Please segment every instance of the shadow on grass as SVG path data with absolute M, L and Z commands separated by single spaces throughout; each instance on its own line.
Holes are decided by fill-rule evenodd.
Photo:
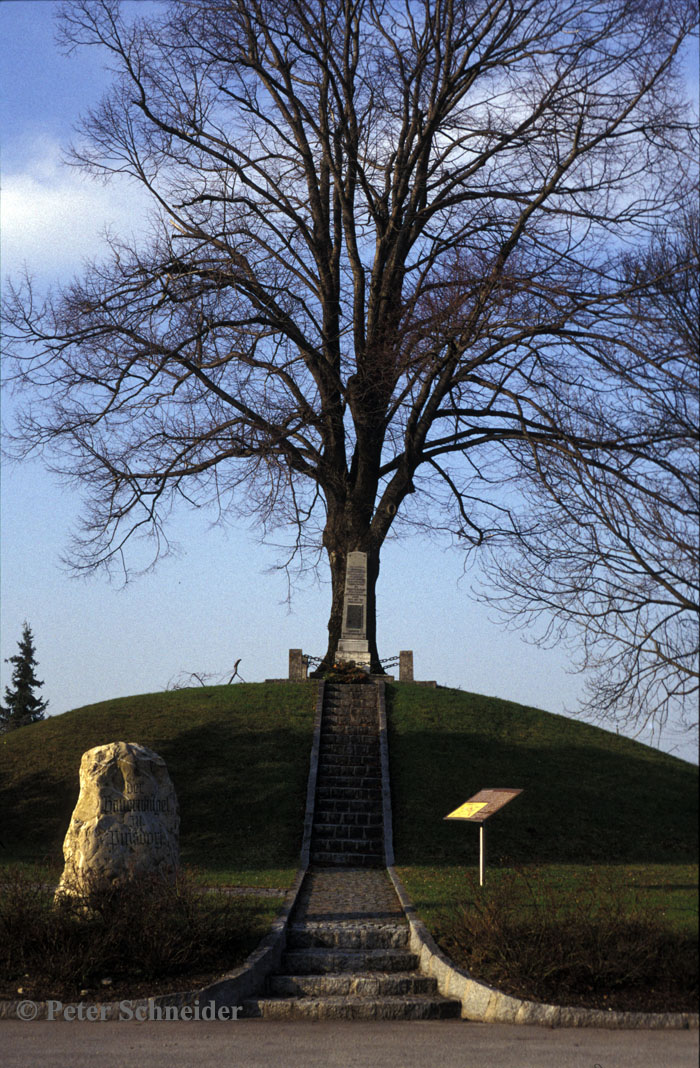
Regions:
M 22 729 L 0 755 L 1 861 L 37 861 L 62 864 L 62 845 L 79 792 L 78 772 L 83 751 L 120 739 L 137 741 L 155 750 L 165 760 L 179 800 L 181 859 L 186 864 L 212 870 L 275 868 L 294 868 L 298 863 L 302 835 L 314 706 L 313 689 L 276 691 L 251 686 L 244 692 L 243 688 L 189 691 L 124 699 L 80 710 Z
M 663 892 L 684 891 L 698 891 L 698 883 L 678 884 L 673 884 L 669 883 L 659 884 L 649 884 L 645 883 L 640 885 L 640 888 L 646 891 L 659 891 Z
M 506 856 L 509 863 L 683 863 L 697 860 L 697 768 L 640 744 L 577 721 L 504 702 L 490 701 L 452 692 L 441 702 L 439 690 L 429 706 L 420 704 L 420 695 L 392 693 L 389 704 L 390 750 L 395 851 L 398 865 L 475 864 L 479 849 L 477 826 L 463 821 L 445 821 L 444 817 L 482 787 L 519 787 L 525 792 L 486 823 L 486 852 L 489 865 Z
M 40 772 L 29 771 L 22 774 L 18 784 L 0 782 L 0 809 L 3 813 L 3 823 L 0 835 L 0 859 L 19 859 L 25 857 L 46 862 L 62 860 L 62 845 L 73 808 L 77 799 L 77 789 L 71 790 L 65 782 L 57 776 L 51 776 L 44 769 Z
M 231 725 L 221 724 L 187 732 L 162 745 L 160 754 L 166 760 L 179 800 L 181 819 L 181 853 L 183 861 L 216 870 L 232 867 L 289 867 L 298 863 L 302 837 L 310 744 L 310 738 L 288 729 L 236 731 Z

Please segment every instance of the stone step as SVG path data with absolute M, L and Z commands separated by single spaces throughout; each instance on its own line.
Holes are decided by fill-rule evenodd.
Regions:
M 311 850 L 315 853 L 321 852 L 328 853 L 381 853 L 383 849 L 383 836 L 362 834 L 362 828 L 356 828 L 357 835 L 353 837 L 335 835 L 330 836 L 318 834 L 314 827 L 311 842 Z
M 326 702 L 323 711 L 323 725 L 336 722 L 343 727 L 349 725 L 354 727 L 365 725 L 370 732 L 375 732 L 378 728 L 379 717 L 375 708 L 359 709 Z
M 364 766 L 364 762 L 358 763 L 339 763 L 326 766 L 324 762 L 320 759 L 318 769 L 318 776 L 326 776 L 344 778 L 352 778 L 354 786 L 358 776 L 352 773 L 351 768 Z M 381 767 L 376 765 L 371 774 L 361 776 L 366 778 L 381 781 Z
M 321 921 L 317 922 L 307 921 L 299 924 L 290 924 L 287 933 L 287 946 L 294 949 L 305 948 L 388 949 L 404 948 L 408 946 L 410 932 L 407 924 L 369 922 L 361 923 L 340 921 L 336 922 Z
M 355 776 L 339 775 L 334 775 L 329 772 L 318 776 L 317 795 L 317 808 L 325 808 L 326 802 L 337 802 L 357 800 L 367 802 L 367 811 L 372 811 L 371 805 L 378 811 L 381 807 L 381 788 L 380 783 L 376 781 L 377 777 L 359 773 Z M 337 796 L 327 797 L 319 792 L 323 790 L 347 791 Z M 342 810 L 361 811 L 354 807 L 348 809 L 344 805 Z
M 407 995 L 399 997 L 393 996 L 367 998 L 353 997 L 328 997 L 270 998 L 244 999 L 241 1017 L 262 1017 L 268 1019 L 378 1019 L 407 1020 L 456 1018 L 460 1015 L 461 1003 L 436 995 L 432 997 L 423 995 Z
M 357 785 L 360 780 L 377 780 L 369 785 L 375 785 L 381 781 L 381 768 L 370 764 L 362 763 L 335 763 L 333 764 L 320 764 L 317 774 L 317 781 L 322 778 L 325 780 L 343 778 L 352 780 L 352 786 Z
M 341 826 L 364 833 L 369 830 L 374 836 L 383 837 L 383 822 L 381 809 L 378 805 L 374 812 L 358 812 L 329 811 L 318 809 L 315 815 L 313 830 L 317 832 L 319 828 L 328 826 L 335 827 Z
M 342 728 L 334 725 L 326 726 L 325 723 L 321 730 L 320 737 L 322 741 L 327 740 L 345 744 L 349 743 L 368 744 L 378 744 L 379 740 L 378 732 L 368 727 L 362 727 L 362 729 Z
M 371 747 L 367 745 L 340 745 L 334 743 L 329 745 L 322 745 L 318 753 L 318 763 L 323 765 L 370 764 L 377 768 L 379 767 L 379 749 L 378 744 Z
M 350 702 L 341 697 L 334 695 L 326 696 L 324 703 L 324 712 L 331 712 L 337 715 L 344 715 L 351 719 L 363 719 L 376 721 L 377 715 L 376 693 L 373 700 L 369 700 Z
M 324 723 L 320 735 L 321 739 L 327 739 L 345 743 L 348 742 L 356 742 L 362 744 L 374 744 L 378 743 L 378 731 L 368 726 L 362 726 L 361 728 L 343 727 L 332 724 L 328 725 Z
M 324 799 L 317 798 L 316 805 L 316 810 L 319 814 L 325 811 L 351 815 L 355 814 L 359 815 L 364 814 L 381 817 L 382 809 L 381 801 L 355 798 L 354 791 L 348 791 L 340 797 Z
M 321 975 L 287 975 L 271 976 L 268 980 L 268 995 L 275 997 L 301 997 L 310 996 L 317 997 L 332 996 L 380 997 L 384 996 L 429 995 L 437 994 L 437 982 L 435 978 L 414 972 L 383 973 L 379 972 L 351 973 L 344 972 Z
M 317 787 L 317 799 L 325 803 L 333 801 L 342 802 L 350 805 L 354 802 L 381 803 L 382 795 L 381 788 L 376 786 L 368 787 L 347 784 L 339 785 L 332 783 L 325 784 L 319 783 Z
M 364 868 L 385 868 L 385 861 L 384 852 L 368 853 L 355 853 L 329 852 L 325 850 L 311 850 L 310 855 L 311 862 L 317 867 L 322 868 L 351 867 Z
M 324 704 L 324 723 L 327 717 L 334 717 L 345 723 L 352 724 L 367 723 L 373 731 L 377 729 L 378 723 L 378 715 L 376 706 L 369 706 L 355 707 L 331 701 Z
M 381 767 L 377 764 L 363 761 L 355 762 L 344 762 L 339 759 L 334 762 L 321 762 L 317 774 L 327 777 L 350 777 L 356 782 L 358 778 L 381 780 Z
M 325 746 L 334 744 L 344 748 L 355 746 L 365 745 L 376 749 L 379 745 L 379 737 L 378 732 L 357 731 L 352 733 L 331 729 L 322 730 L 320 736 L 321 744 Z
M 331 716 L 341 719 L 345 722 L 351 723 L 364 722 L 370 724 L 375 730 L 378 722 L 378 715 L 376 706 L 354 706 L 332 698 L 324 701 L 324 721 Z
M 322 742 L 319 748 L 319 758 L 322 763 L 336 758 L 334 762 L 343 761 L 347 763 L 363 763 L 369 761 L 378 765 L 380 760 L 380 751 L 378 743 L 372 746 L 366 745 L 344 744 L 335 742 L 327 743 Z
M 331 695 L 345 699 L 365 699 L 369 701 L 376 700 L 377 691 L 371 684 L 363 683 L 357 683 L 351 684 L 330 681 L 326 683 L 325 693 Z
M 324 708 L 333 708 L 338 711 L 345 711 L 352 715 L 363 715 L 369 718 L 377 713 L 377 692 L 366 692 L 361 697 L 358 693 L 353 700 L 348 699 L 348 694 L 333 693 L 325 694 Z
M 338 717 L 342 717 L 349 722 L 364 721 L 372 723 L 373 727 L 377 725 L 378 715 L 376 704 L 362 702 L 364 703 L 354 705 L 332 697 L 324 702 L 324 714 L 330 714 Z
M 383 837 L 381 825 L 370 825 L 344 824 L 334 822 L 328 823 L 320 823 L 314 820 L 313 831 L 313 842 L 333 841 L 335 848 L 342 848 L 344 842 L 351 842 L 356 841 L 360 842 L 365 846 L 370 842 L 381 842 Z
M 317 788 L 345 788 L 363 790 L 368 790 L 372 789 L 379 792 L 381 797 L 381 789 L 382 781 L 380 776 L 360 775 L 355 776 L 351 775 L 341 775 L 321 770 L 319 770 L 317 778 Z
M 378 764 L 366 763 L 349 763 L 338 760 L 336 762 L 330 763 L 324 761 L 320 766 L 320 770 L 317 774 L 327 777 L 350 777 L 356 781 L 359 779 L 380 779 L 381 775 L 381 769 Z
M 381 948 L 358 950 L 339 948 L 311 947 L 309 948 L 286 950 L 283 955 L 280 974 L 291 975 L 316 975 L 343 972 L 385 972 L 390 973 L 411 971 L 417 968 L 418 956 L 406 949 Z
M 334 724 L 324 724 L 321 729 L 321 742 L 330 741 L 335 741 L 341 744 L 378 745 L 379 741 L 378 731 L 374 731 L 369 727 L 356 728 L 347 725 L 343 728 Z
M 377 697 L 377 692 L 373 689 L 366 689 L 358 687 L 353 687 L 352 693 L 348 687 L 342 686 L 337 686 L 326 683 L 324 696 L 327 701 L 333 701 L 340 704 L 347 704 L 352 706 L 356 706 L 360 704 L 376 705 Z
M 323 808 L 317 807 L 314 813 L 314 826 L 333 825 L 376 827 L 381 828 L 383 821 L 381 806 L 375 806 L 371 811 L 355 811 L 333 810 L 325 804 Z M 367 801 L 362 804 L 372 804 Z
M 320 765 L 329 762 L 336 764 L 342 763 L 357 764 L 370 763 L 377 767 L 380 763 L 380 750 L 378 745 L 372 749 L 364 746 L 360 747 L 346 746 L 335 744 L 327 746 L 322 744 L 319 748 L 319 759 Z
M 373 806 L 373 810 L 380 811 L 382 802 L 382 793 L 379 785 L 366 785 L 367 777 L 359 776 L 348 783 L 346 777 L 324 776 L 317 786 L 317 806 L 322 809 L 329 802 L 339 802 L 364 801 Z M 347 807 L 348 811 L 357 811 L 356 807 Z M 338 778 L 346 780 L 341 784 L 336 783 Z

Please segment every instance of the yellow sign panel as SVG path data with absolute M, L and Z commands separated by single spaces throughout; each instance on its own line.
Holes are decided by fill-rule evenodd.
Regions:
M 467 801 L 443 819 L 471 820 L 482 823 L 514 798 L 523 792 L 521 789 L 505 788 L 497 789 L 482 789 L 475 794 Z
M 475 803 L 473 802 L 466 802 L 444 818 L 448 819 L 452 818 L 465 819 L 470 819 L 486 806 L 488 802 Z

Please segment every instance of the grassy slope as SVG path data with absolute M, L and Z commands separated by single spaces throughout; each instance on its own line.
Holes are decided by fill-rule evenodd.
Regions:
M 84 707 L 24 728 L 0 738 L 0 810 L 3 814 L 1 859 L 61 862 L 63 840 L 78 793 L 78 770 L 82 754 L 91 747 L 117 740 L 136 741 L 153 749 L 165 759 L 179 799 L 181 816 L 181 851 L 183 862 L 213 871 L 266 869 L 272 885 L 283 885 L 269 869 L 296 869 L 300 850 L 315 700 L 314 683 L 285 685 L 244 684 L 227 687 L 209 687 L 129 697 Z
M 605 908 L 607 879 L 623 886 L 625 899 L 649 901 L 667 924 L 693 937 L 697 921 L 697 768 L 644 746 L 578 722 L 508 702 L 450 690 L 404 686 L 388 686 L 394 837 L 398 868 L 419 911 L 439 940 L 444 925 L 475 892 L 473 880 L 478 854 L 478 829 L 463 822 L 445 822 L 443 816 L 485 786 L 517 786 L 526 792 L 488 822 L 488 892 L 509 875 L 506 865 L 537 865 L 537 878 L 554 892 L 557 906 L 577 912 L 581 889 L 593 877 L 596 901 Z M 61 845 L 78 792 L 78 769 L 82 753 L 93 746 L 120 739 L 149 745 L 165 758 L 181 804 L 181 854 L 186 863 L 205 869 L 205 879 L 288 886 L 299 859 L 316 687 L 311 683 L 287 686 L 255 684 L 195 689 L 126 698 L 75 710 L 0 738 L 0 861 L 61 861 Z M 620 896 L 616 890 L 610 896 L 611 907 Z
M 443 816 L 485 786 L 517 786 L 526 791 L 488 823 L 489 863 L 504 857 L 511 863 L 684 863 L 696 860 L 698 768 L 670 756 L 580 722 L 499 700 L 455 691 L 389 685 L 388 696 L 396 858 L 399 865 L 473 866 L 479 853 L 477 828 L 463 822 L 443 822 Z M 82 753 L 93 746 L 120 739 L 148 745 L 165 758 L 180 801 L 182 860 L 213 871 L 296 868 L 299 857 L 315 696 L 314 683 L 284 685 L 251 684 L 194 689 L 125 698 L 78 709 L 0 738 L 0 803 L 3 814 L 1 858 L 61 861 L 61 845 L 78 792 L 78 769 Z
M 462 821 L 443 821 L 443 817 L 483 787 L 519 787 L 525 792 L 487 822 L 487 852 L 491 863 L 503 858 L 509 863 L 685 863 L 697 859 L 697 767 L 633 741 L 580 722 L 502 700 L 450 690 L 430 690 L 415 686 L 388 686 L 394 840 L 397 865 L 473 865 L 478 859 L 478 828 Z

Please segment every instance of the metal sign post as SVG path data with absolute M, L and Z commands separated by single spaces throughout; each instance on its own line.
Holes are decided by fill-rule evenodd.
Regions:
M 482 790 L 445 817 L 446 820 L 461 820 L 479 823 L 479 885 L 483 887 L 485 879 L 485 821 L 523 791 L 520 789 L 506 788 Z
M 485 826 L 483 820 L 479 826 L 480 853 L 479 862 L 479 882 L 480 886 L 484 886 L 485 854 Z

